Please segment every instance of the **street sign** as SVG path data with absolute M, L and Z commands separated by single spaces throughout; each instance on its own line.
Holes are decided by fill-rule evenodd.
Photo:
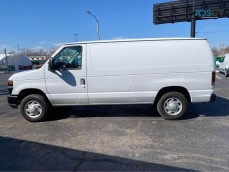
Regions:
M 173 1 L 164 3 L 154 4 L 153 9 L 153 16 L 154 14 L 153 20 L 154 24 L 163 24 L 167 23 L 184 22 L 190 22 L 192 19 L 194 13 L 195 20 L 213 19 L 220 18 L 224 18 L 229 17 L 229 0 L 176 0 L 178 1 Z

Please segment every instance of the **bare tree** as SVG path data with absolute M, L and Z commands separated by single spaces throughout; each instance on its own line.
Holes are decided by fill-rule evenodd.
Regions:
M 219 45 L 221 46 L 217 48 L 215 47 L 212 48 L 213 55 L 216 57 L 217 56 L 223 56 L 228 53 L 229 53 L 229 46 L 225 47 L 222 43 L 222 45 Z
M 213 47 L 212 49 L 213 55 L 216 56 L 214 57 L 219 56 L 219 50 L 215 47 Z
M 34 49 L 27 48 L 20 50 L 23 52 L 21 53 L 27 56 L 45 56 L 47 58 L 51 56 L 56 50 L 55 48 L 50 48 L 44 49 L 40 48 L 42 49 Z

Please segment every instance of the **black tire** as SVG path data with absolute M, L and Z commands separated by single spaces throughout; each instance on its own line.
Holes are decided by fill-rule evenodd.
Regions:
M 161 97 L 157 103 L 157 108 L 158 112 L 164 119 L 169 120 L 173 120 L 181 118 L 186 111 L 187 109 L 188 103 L 186 97 L 182 94 L 178 92 L 168 92 Z
M 46 100 L 46 98 L 40 95 L 34 94 L 32 94 L 27 96 L 21 101 L 20 106 L 20 111 L 23 117 L 27 120 L 31 122 L 40 122 L 45 120 L 48 114 L 49 110 L 49 104 Z

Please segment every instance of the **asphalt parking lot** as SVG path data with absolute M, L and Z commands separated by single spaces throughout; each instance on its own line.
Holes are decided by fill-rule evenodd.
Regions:
M 32 123 L 28 122 L 21 117 L 18 109 L 11 109 L 7 104 L 6 98 L 8 94 L 6 84 L 9 75 L 4 74 L 0 74 L 0 170 L 26 170 L 33 171 L 45 170 L 49 171 L 56 170 L 72 171 L 83 170 L 97 170 L 101 171 L 106 170 L 133 171 L 131 170 L 170 171 L 229 171 L 229 77 L 225 78 L 223 74 L 217 73 L 216 88 L 217 99 L 214 103 L 196 104 L 190 104 L 185 119 L 173 121 L 168 121 L 164 120 L 153 111 L 151 106 L 145 105 L 109 106 L 103 106 L 60 108 L 56 109 L 48 121 L 40 123 Z

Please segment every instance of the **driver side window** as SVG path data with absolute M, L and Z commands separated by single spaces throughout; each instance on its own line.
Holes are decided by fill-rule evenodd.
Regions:
M 60 68 L 65 69 L 69 69 L 78 70 L 82 68 L 82 47 L 80 46 L 69 46 L 71 47 L 66 47 L 61 50 L 54 58 L 54 65 L 59 67 Z

